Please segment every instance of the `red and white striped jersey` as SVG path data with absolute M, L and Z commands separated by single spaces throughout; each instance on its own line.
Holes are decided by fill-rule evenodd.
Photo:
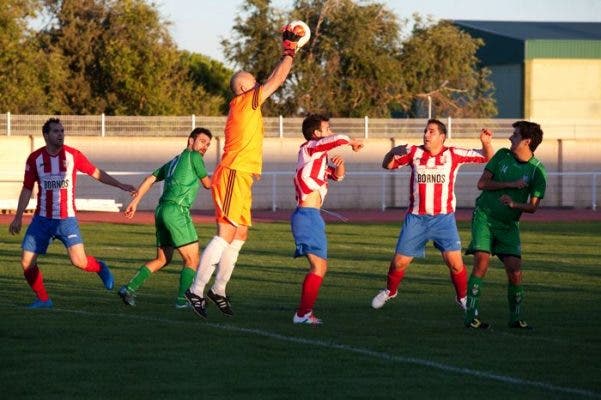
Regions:
M 327 180 L 330 179 L 341 181 L 345 176 L 334 176 L 335 167 L 328 166 L 328 156 L 327 152 L 337 147 L 350 144 L 351 140 L 347 135 L 337 134 L 315 140 L 311 140 L 304 143 L 300 146 L 294 182 L 296 195 L 297 204 L 306 199 L 309 194 L 314 191 L 319 191 L 323 204 L 328 188 Z
M 407 154 L 393 157 L 393 168 L 398 168 L 409 164 L 412 170 L 410 181 L 410 197 L 407 212 L 418 215 L 435 215 L 451 213 L 455 211 L 456 201 L 454 190 L 456 178 L 460 165 L 467 163 L 485 163 L 487 160 L 481 151 L 451 147 L 445 147 L 438 155 L 434 156 L 422 146 L 407 146 Z
M 75 216 L 75 191 L 77 170 L 90 175 L 97 169 L 81 152 L 73 148 L 64 145 L 59 153 L 53 156 L 48 153 L 45 147 L 39 149 L 30 154 L 26 163 L 23 187 L 33 191 L 34 183 L 38 183 L 37 205 L 35 214 L 48 218 L 57 219 L 62 219 Z

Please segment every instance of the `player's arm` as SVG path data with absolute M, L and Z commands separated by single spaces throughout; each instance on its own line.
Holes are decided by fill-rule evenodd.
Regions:
M 514 209 L 518 209 L 524 212 L 531 213 L 535 213 L 540 203 L 540 198 L 536 197 L 531 197 L 527 203 L 518 203 L 513 201 L 509 195 L 504 195 L 500 197 L 500 201 L 504 204 L 510 208 Z
M 210 176 L 206 176 L 200 180 L 201 182 L 201 183 L 205 189 L 209 189 L 211 188 L 212 180 Z
M 18 201 L 17 209 L 15 215 L 15 216 L 8 229 L 10 234 L 14 235 L 20 232 L 22 225 L 22 217 L 31 197 L 32 190 L 27 188 L 23 185 Z
M 494 153 L 494 148 L 493 150 L 492 142 L 493 132 L 485 128 L 484 127 L 481 131 L 480 136 L 480 140 L 482 144 L 482 154 L 487 158 L 485 159 L 489 160 L 493 157 Z
M 364 146 L 363 140 L 354 138 L 352 139 L 351 139 L 349 144 L 354 152 L 357 152 L 361 150 Z
M 158 178 L 154 175 L 149 175 L 141 183 L 133 196 L 133 198 L 127 207 L 126 206 L 125 215 L 126 217 L 131 219 L 135 214 L 137 207 L 139 203 L 143 197 L 149 190 Z
M 395 165 L 394 160 L 395 156 L 402 156 L 407 154 L 407 146 L 405 145 L 401 145 L 395 147 L 388 152 L 384 157 L 382 163 L 382 168 L 387 169 L 394 169 Z
M 276 66 L 267 80 L 263 83 L 261 93 L 260 104 L 264 103 L 285 81 L 292 67 L 293 61 L 293 56 L 285 55 Z
M 331 178 L 334 180 L 339 181 L 343 180 L 345 176 L 345 168 L 344 159 L 339 155 L 335 155 L 331 157 L 330 161 L 333 165 L 333 169 L 331 174 Z
M 111 176 L 103 170 L 96 168 L 90 176 L 102 183 L 122 189 L 122 190 L 130 192 L 133 196 L 136 190 L 134 186 L 128 184 L 124 184 L 119 181 Z
M 488 190 L 490 191 L 506 189 L 520 189 L 526 186 L 526 182 L 522 179 L 514 181 L 507 182 L 495 181 L 493 173 L 489 170 L 485 169 L 478 182 L 477 186 L 479 190 Z
M 302 45 L 301 43 L 299 46 L 299 40 L 303 37 L 302 33 L 298 32 L 288 24 L 282 28 L 282 45 L 283 55 L 280 61 L 276 66 L 266 81 L 263 83 L 261 93 L 260 103 L 263 104 L 285 81 L 291 69 L 295 55 Z

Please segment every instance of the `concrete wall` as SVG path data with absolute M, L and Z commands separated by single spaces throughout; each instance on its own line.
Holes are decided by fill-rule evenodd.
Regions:
M 347 177 L 342 183 L 332 182 L 324 207 L 333 209 L 348 208 L 358 208 L 405 207 L 408 201 L 408 168 L 387 172 L 381 168 L 382 156 L 393 146 L 401 144 L 421 144 L 420 138 L 405 139 L 368 139 L 364 151 L 355 154 L 349 147 L 337 152 L 345 157 L 347 166 Z M 113 173 L 120 180 L 137 186 L 145 176 L 180 152 L 186 144 L 186 138 L 127 137 L 121 138 L 68 136 L 65 143 L 80 150 L 98 167 Z M 546 137 L 536 154 L 545 164 L 550 176 L 547 194 L 543 204 L 549 206 L 591 207 L 591 176 L 570 175 L 561 178 L 552 174 L 560 172 L 573 174 L 580 172 L 601 171 L 601 139 L 550 138 Z M 259 209 L 271 209 L 274 203 L 279 209 L 292 209 L 295 204 L 292 176 L 296 163 L 298 148 L 303 141 L 299 138 L 266 138 L 264 146 L 264 175 L 254 186 L 253 194 L 254 208 Z M 0 199 L 17 199 L 21 188 L 25 160 L 32 150 L 44 146 L 42 137 L 5 137 L 0 137 Z M 478 194 L 476 183 L 482 171 L 483 165 L 465 165 L 459 173 L 456 188 L 459 207 L 471 207 Z M 117 189 L 98 183 L 86 176 L 79 176 L 77 198 L 113 199 L 118 203 L 128 204 L 129 200 L 128 194 Z M 205 157 L 205 164 L 210 172 L 214 169 L 222 148 L 220 139 L 214 139 Z M 141 203 L 140 209 L 153 209 L 160 195 L 161 186 L 157 183 Z M 213 208 L 210 193 L 202 188 L 194 208 L 208 210 Z M 478 139 L 452 138 L 447 144 L 459 147 L 480 148 Z M 506 138 L 497 138 L 492 141 L 495 148 L 506 147 L 510 144 Z M 601 187 L 601 176 L 596 183 Z
M 601 59 L 533 59 L 525 61 L 524 102 L 524 115 L 531 120 L 566 118 L 589 120 L 601 120 Z

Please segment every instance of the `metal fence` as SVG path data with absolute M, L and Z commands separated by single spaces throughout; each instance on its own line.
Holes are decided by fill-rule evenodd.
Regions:
M 408 188 L 409 172 L 389 171 L 380 172 L 348 172 L 342 184 L 332 184 L 324 204 L 335 209 L 385 209 L 407 206 L 409 197 Z M 598 194 L 601 189 L 601 172 L 550 172 L 548 176 L 548 185 L 543 204 L 550 206 L 585 208 L 597 209 Z M 293 209 L 295 205 L 295 192 L 292 184 L 293 174 L 289 172 L 264 172 L 261 180 L 254 185 L 253 194 L 256 208 L 276 210 L 281 209 Z M 463 171 L 458 174 L 455 189 L 458 207 L 472 207 L 476 198 L 480 193 L 476 184 L 482 172 Z
M 19 136 L 40 134 L 41 126 L 49 117 L 59 117 L 69 135 L 112 137 L 151 136 L 160 137 L 185 136 L 193 129 L 200 126 L 210 129 L 215 136 L 222 136 L 226 120 L 225 116 L 212 117 L 191 115 L 187 116 L 118 116 L 92 115 L 83 116 L 69 115 L 54 116 L 50 115 L 15 115 L 5 113 L 0 115 L 0 136 Z M 333 118 L 331 122 L 337 132 L 344 133 L 352 137 L 375 138 L 418 137 L 422 135 L 427 119 L 381 119 L 365 117 L 363 118 Z M 446 118 L 442 120 L 448 125 L 449 137 L 471 136 L 483 126 L 488 127 L 501 137 L 509 136 L 512 131 L 511 125 L 516 119 L 456 119 Z M 264 118 L 265 137 L 298 137 L 303 118 L 285 118 L 281 116 Z
M 381 209 L 406 207 L 409 199 L 409 183 L 410 171 L 379 171 L 367 172 L 354 171 L 347 173 L 343 182 L 339 184 L 331 184 L 324 206 L 336 209 Z M 568 207 L 597 209 L 597 203 L 601 189 L 601 171 L 594 172 L 549 172 L 547 188 L 543 205 L 553 207 Z M 293 172 L 264 171 L 260 180 L 255 182 L 253 189 L 253 209 L 271 210 L 273 211 L 294 209 L 296 205 L 293 183 Z M 477 182 L 482 172 L 462 171 L 457 176 L 455 190 L 458 208 L 472 208 L 475 200 L 480 193 L 477 187 Z M 202 191 L 196 208 L 209 209 L 213 205 L 208 192 Z M 148 172 L 115 171 L 110 174 L 117 176 L 136 176 L 135 182 Z M 101 185 L 93 185 L 92 190 L 99 191 L 91 197 L 100 195 L 100 191 L 107 190 Z M 150 208 L 154 207 L 158 198 L 153 200 L 147 199 L 146 205 Z M 160 195 L 160 190 L 156 191 L 155 196 Z

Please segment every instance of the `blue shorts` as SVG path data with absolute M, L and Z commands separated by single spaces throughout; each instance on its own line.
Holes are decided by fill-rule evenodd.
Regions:
M 309 254 L 313 254 L 323 259 L 327 259 L 327 242 L 325 230 L 325 223 L 318 208 L 298 207 L 291 216 L 291 228 L 296 247 L 294 258 Z
M 63 219 L 52 219 L 35 215 L 30 224 L 23 239 L 22 246 L 22 250 L 40 254 L 45 254 L 52 239 L 59 239 L 64 245 L 67 248 L 77 244 L 83 243 L 77 219 L 74 217 L 70 217 Z
M 429 215 L 418 215 L 407 213 L 399 237 L 396 248 L 396 253 L 412 257 L 425 257 L 425 245 L 430 240 L 434 241 L 434 246 L 442 252 L 461 250 L 461 243 L 457 229 L 455 217 L 454 213 L 433 216 Z

